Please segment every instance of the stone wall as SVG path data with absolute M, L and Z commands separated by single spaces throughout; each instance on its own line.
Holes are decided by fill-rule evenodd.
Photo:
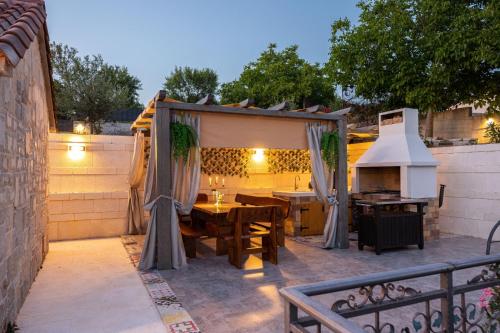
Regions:
M 126 215 L 128 204 L 128 174 L 133 148 L 133 136 L 82 135 L 51 133 L 49 137 L 49 157 L 50 161 L 49 178 L 49 221 L 48 228 L 50 241 L 117 236 L 125 234 L 127 229 Z M 75 143 L 85 146 L 85 152 L 76 158 L 72 157 L 68 150 L 68 146 Z
M 489 139 L 485 137 L 485 130 L 487 126 L 487 122 L 490 116 L 479 114 L 473 115 L 470 107 L 460 108 L 443 112 L 435 113 L 433 121 L 434 125 L 434 138 L 451 139 L 477 139 L 479 143 L 488 143 Z M 500 122 L 500 116 L 493 116 L 490 118 Z
M 35 39 L 18 65 L 12 69 L 12 76 L 0 76 L 0 331 L 5 327 L 6 323 L 14 321 L 34 280 L 48 250 L 48 244 L 46 234 L 47 214 L 47 139 L 49 128 L 48 106 L 46 96 L 47 89 L 43 72 L 38 39 Z

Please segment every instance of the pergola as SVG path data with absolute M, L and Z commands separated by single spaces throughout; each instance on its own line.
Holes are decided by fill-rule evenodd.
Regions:
M 133 123 L 131 128 L 134 132 L 140 129 L 148 136 L 153 122 L 155 127 L 156 155 L 156 173 L 157 191 L 160 196 L 157 201 L 157 223 L 156 227 L 157 269 L 172 269 L 172 254 L 169 244 L 172 240 L 171 222 L 172 208 L 172 183 L 170 129 L 170 124 L 174 115 L 190 113 L 201 116 L 201 126 L 200 147 L 243 147 L 255 147 L 265 145 L 265 148 L 306 148 L 305 124 L 313 122 L 325 123 L 337 129 L 339 136 L 339 149 L 334 176 L 334 182 L 337 193 L 338 207 L 338 216 L 337 243 L 340 248 L 348 248 L 348 202 L 347 179 L 347 126 L 346 115 L 349 109 L 332 112 L 320 106 L 315 106 L 305 109 L 287 110 L 289 104 L 285 102 L 266 109 L 254 107 L 251 100 L 246 100 L 240 103 L 228 105 L 212 105 L 213 97 L 209 95 L 196 103 L 179 102 L 167 97 L 164 91 L 160 91 Z

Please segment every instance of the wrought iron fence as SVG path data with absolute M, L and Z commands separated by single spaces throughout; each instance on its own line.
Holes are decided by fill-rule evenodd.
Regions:
M 442 263 L 420 266 L 350 278 L 284 288 L 280 290 L 285 304 L 285 332 L 325 332 L 371 332 L 375 333 L 388 332 L 430 332 L 493 333 L 500 329 L 498 313 L 478 303 L 480 290 L 500 286 L 500 254 Z M 412 319 L 405 323 L 405 317 Z M 392 313 L 392 317 L 386 318 Z

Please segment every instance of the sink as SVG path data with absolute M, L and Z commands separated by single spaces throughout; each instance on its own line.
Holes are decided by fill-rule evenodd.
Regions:
M 283 190 L 281 191 L 273 191 L 272 194 L 276 196 L 293 197 L 312 197 L 316 196 L 315 192 L 314 191 L 306 190 L 300 190 L 296 191 L 288 190 Z

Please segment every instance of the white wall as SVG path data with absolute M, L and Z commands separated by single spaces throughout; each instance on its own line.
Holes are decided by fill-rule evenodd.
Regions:
M 76 136 L 72 134 L 49 134 L 49 238 L 53 240 L 111 236 L 125 234 L 128 186 L 127 178 L 133 147 L 133 136 Z M 444 205 L 440 210 L 440 230 L 444 232 L 486 238 L 494 223 L 500 219 L 500 144 L 432 148 L 431 152 L 439 162 L 437 183 L 446 185 Z M 227 200 L 232 201 L 235 192 L 269 194 L 274 189 L 293 189 L 295 174 L 272 175 L 266 172 L 266 164 L 256 165 L 251 162 L 248 178 L 225 177 L 226 185 L 224 191 Z M 78 161 L 73 161 L 68 158 L 68 142 L 85 142 L 87 150 L 83 159 Z M 353 163 L 371 144 L 349 144 L 349 164 Z M 310 175 L 300 174 L 301 180 L 298 185 L 302 189 L 307 188 Z M 201 182 L 201 191 L 209 193 L 208 176 L 204 175 Z
M 126 216 L 128 205 L 128 174 L 132 155 L 134 138 L 129 136 L 49 134 L 49 217 L 48 232 L 50 240 L 61 240 L 116 236 L 125 234 L 127 225 Z M 236 193 L 270 195 L 274 189 L 293 190 L 295 176 L 300 175 L 300 181 L 296 182 L 300 189 L 307 189 L 311 174 L 303 173 L 270 174 L 265 161 L 258 163 L 251 160 L 248 166 L 249 177 L 219 177 L 219 183 L 225 178 L 225 188 L 218 187 L 225 195 L 225 201 L 233 201 Z M 69 156 L 67 146 L 72 143 L 84 143 L 86 151 L 80 160 L 72 160 Z M 207 175 L 202 175 L 200 192 L 211 194 Z
M 441 231 L 451 233 L 486 238 L 494 224 L 500 219 L 500 144 L 487 144 L 481 145 L 432 148 L 432 154 L 439 161 L 438 172 L 438 184 L 446 184 L 444 203 L 440 210 L 439 222 Z
M 50 133 L 49 138 L 49 211 L 48 236 L 50 240 L 61 240 L 116 236 L 125 234 L 127 225 L 126 216 L 128 204 L 128 174 L 133 148 L 133 136 L 84 135 Z M 68 156 L 68 145 L 76 142 L 85 144 L 86 150 L 81 159 L 73 160 Z

